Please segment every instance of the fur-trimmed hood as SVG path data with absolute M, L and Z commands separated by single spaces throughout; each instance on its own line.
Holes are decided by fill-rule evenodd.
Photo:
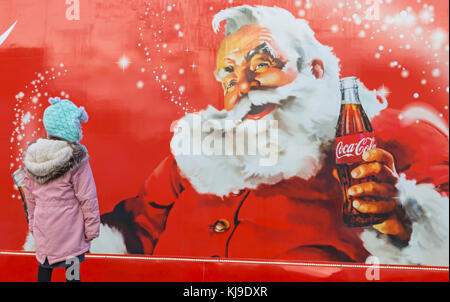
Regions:
M 44 184 L 63 176 L 68 172 L 79 166 L 82 161 L 88 158 L 87 154 L 81 145 L 74 143 L 70 143 L 64 140 L 48 139 L 42 139 L 42 138 L 29 145 L 24 158 L 24 164 L 26 169 L 30 176 L 39 183 Z

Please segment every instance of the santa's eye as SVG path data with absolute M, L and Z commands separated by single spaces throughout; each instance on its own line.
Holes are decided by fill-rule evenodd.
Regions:
M 265 66 L 268 66 L 270 64 L 266 63 L 261 63 L 257 66 L 256 66 L 255 70 L 257 70 Z
M 231 81 L 227 86 L 226 88 L 227 90 L 231 88 L 236 85 L 236 81 Z
M 234 71 L 234 67 L 232 66 L 228 66 L 224 68 L 225 72 L 230 73 Z
M 260 73 L 264 72 L 270 67 L 270 63 L 266 62 L 262 62 L 260 63 L 254 67 L 254 71 L 258 73 Z

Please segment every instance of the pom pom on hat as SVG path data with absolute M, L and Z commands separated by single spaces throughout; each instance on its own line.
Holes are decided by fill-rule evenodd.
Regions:
M 48 100 L 51 105 L 54 105 L 61 102 L 61 99 L 59 97 L 55 97 L 53 98 L 49 98 Z
M 80 114 L 79 117 L 79 121 L 83 123 L 88 121 L 88 116 L 86 111 L 84 107 L 79 107 Z

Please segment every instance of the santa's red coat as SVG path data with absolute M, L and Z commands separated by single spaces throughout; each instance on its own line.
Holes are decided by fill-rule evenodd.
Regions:
M 122 234 L 129 253 L 175 256 L 228 257 L 237 258 L 270 258 L 324 261 L 364 261 L 369 254 L 364 248 L 360 238 L 361 228 L 348 228 L 343 224 L 341 214 L 342 202 L 341 189 L 338 182 L 332 175 L 335 160 L 333 152 L 328 152 L 323 167 L 317 175 L 308 181 L 297 178 L 285 180 L 275 185 L 260 185 L 256 190 L 244 190 L 238 195 L 233 195 L 223 198 L 214 195 L 197 193 L 187 179 L 181 177 L 175 160 L 171 155 L 164 159 L 145 182 L 138 196 L 120 202 L 113 211 L 102 215 L 102 223 L 119 230 Z M 405 124 L 398 119 L 399 111 L 385 110 L 372 121 L 378 146 L 393 154 L 398 174 L 405 173 L 408 179 L 414 179 L 419 183 L 432 183 L 440 193 L 448 195 L 449 169 L 448 160 L 449 156 L 448 137 L 434 126 L 425 122 Z

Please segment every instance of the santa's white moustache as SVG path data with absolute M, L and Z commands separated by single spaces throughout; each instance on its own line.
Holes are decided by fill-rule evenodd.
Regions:
M 180 154 L 174 151 L 174 145 L 183 140 L 179 131 L 175 133 L 170 146 L 183 176 L 188 178 L 196 190 L 200 193 L 209 193 L 224 197 L 230 193 L 237 193 L 243 188 L 254 189 L 260 184 L 274 184 L 282 180 L 296 176 L 307 180 L 320 170 L 323 155 L 321 147 L 334 139 L 336 125 L 340 110 L 340 93 L 338 77 L 326 77 L 317 80 L 309 71 L 304 71 L 290 84 L 277 88 L 252 91 L 242 98 L 231 111 L 219 110 L 211 106 L 205 110 L 192 114 L 188 114 L 180 120 L 189 126 L 192 135 L 198 131 L 202 133 L 202 139 L 198 143 L 211 134 L 224 140 L 228 133 L 235 131 L 237 127 L 258 122 L 245 117 L 252 107 L 270 103 L 276 104 L 278 108 L 261 119 L 278 121 L 278 133 L 276 141 L 267 140 L 267 144 L 276 144 L 277 156 L 276 165 L 264 166 L 260 164 L 263 155 L 208 155 Z M 382 103 L 378 101 L 376 91 L 369 91 L 361 82 L 359 87 L 362 104 L 371 118 L 387 106 L 386 99 Z M 201 114 L 201 124 L 197 125 L 193 122 L 195 114 Z M 194 143 L 195 139 L 189 138 L 189 143 Z M 225 122 L 232 120 L 232 126 Z M 225 141 L 221 141 L 221 146 L 225 146 Z M 246 127 L 247 130 L 255 127 Z M 265 137 L 271 137 L 269 133 Z

